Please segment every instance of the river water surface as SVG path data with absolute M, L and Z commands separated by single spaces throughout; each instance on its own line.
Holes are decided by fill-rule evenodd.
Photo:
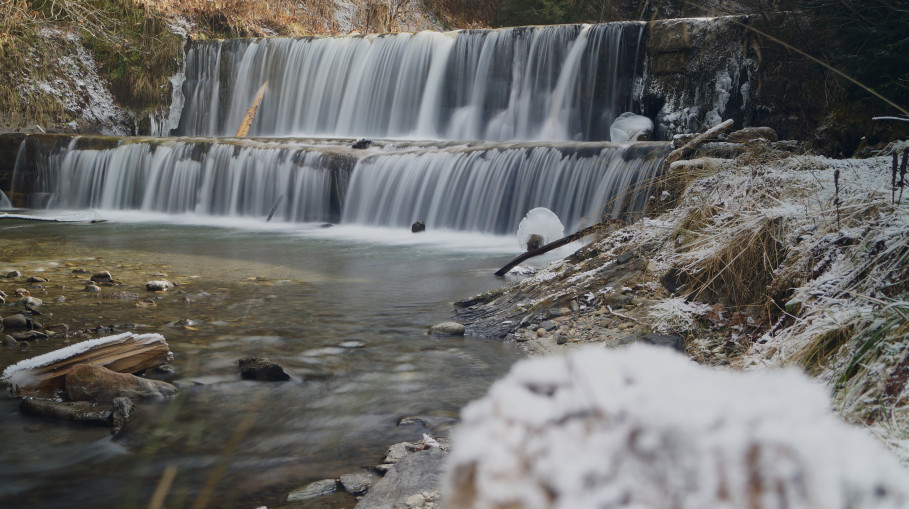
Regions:
M 166 490 L 165 507 L 235 507 L 278 506 L 288 491 L 312 481 L 358 471 L 359 466 L 379 464 L 386 447 L 394 442 L 419 440 L 423 433 L 447 436 L 463 405 L 479 396 L 521 356 L 517 349 L 492 338 L 433 338 L 426 335 L 427 326 L 450 318 L 453 301 L 503 284 L 491 274 L 517 253 L 514 238 L 435 232 L 413 236 L 410 231 L 261 223 L 209 225 L 180 224 L 179 217 L 151 224 L 125 214 L 115 222 L 63 224 L 6 220 L 0 223 L 0 271 L 21 270 L 21 279 L 0 278 L 0 288 L 10 296 L 31 275 L 41 275 L 50 281 L 29 291 L 46 302 L 38 319 L 45 325 L 68 324 L 71 335 L 35 342 L 27 350 L 4 348 L 0 353 L 0 367 L 80 340 L 112 334 L 107 328 L 84 336 L 73 332 L 113 325 L 113 333 L 129 330 L 163 333 L 175 355 L 175 374 L 149 374 L 178 385 L 181 394 L 172 403 L 145 403 L 123 433 L 113 439 L 107 429 L 74 426 L 20 415 L 17 400 L 4 396 L 0 403 L 0 507 L 146 507 L 166 470 L 177 471 L 172 486 Z M 157 299 L 155 307 L 138 307 L 134 301 L 116 301 L 81 291 L 91 271 L 109 270 L 123 285 L 101 291 L 126 291 Z M 251 355 L 266 356 L 283 366 L 293 379 L 289 383 L 241 381 L 236 360 Z M 143 287 L 160 272 L 180 286 L 155 296 Z M 351 507 L 353 498 L 339 496 L 319 502 L 324 507 Z M 417 415 L 425 424 L 398 425 L 399 418 Z M 18 311 L 10 302 L 0 312 L 4 317 Z

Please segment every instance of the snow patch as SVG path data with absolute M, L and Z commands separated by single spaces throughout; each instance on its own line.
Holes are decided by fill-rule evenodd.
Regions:
M 762 507 L 839 508 L 898 508 L 909 504 L 909 475 L 864 431 L 844 425 L 828 410 L 826 391 L 794 370 L 744 373 L 720 372 L 697 365 L 669 350 L 634 345 L 624 350 L 582 349 L 564 357 L 537 358 L 520 362 L 481 399 L 468 405 L 462 412 L 462 424 L 455 435 L 446 479 L 447 507 L 505 507 L 546 508 L 607 507 L 619 508 L 674 507 L 681 509 L 712 507 L 747 507 L 760 499 Z

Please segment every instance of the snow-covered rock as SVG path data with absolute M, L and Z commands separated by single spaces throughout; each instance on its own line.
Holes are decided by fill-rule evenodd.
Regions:
M 564 227 L 557 215 L 550 210 L 544 207 L 537 207 L 528 212 L 519 224 L 517 232 L 517 238 L 519 247 L 523 250 L 528 250 L 532 247 L 537 248 L 564 237 Z
M 642 141 L 651 139 L 654 125 L 651 119 L 645 116 L 635 114 L 630 112 L 626 112 L 617 117 L 610 127 L 610 138 L 612 142 Z
M 454 437 L 447 478 L 446 507 L 453 509 L 472 507 L 497 508 L 659 507 L 690 508 L 894 508 L 909 505 L 909 475 L 869 434 L 841 423 L 829 410 L 825 391 L 794 370 L 741 373 L 716 371 L 697 365 L 670 350 L 635 345 L 625 350 L 583 349 L 564 357 L 537 358 L 521 362 L 483 398 L 465 407 L 462 426 Z

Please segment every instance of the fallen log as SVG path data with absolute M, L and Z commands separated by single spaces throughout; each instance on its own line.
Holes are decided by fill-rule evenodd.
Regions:
M 567 236 L 545 245 L 537 249 L 530 250 L 514 259 L 496 272 L 495 276 L 503 276 L 516 266 L 526 260 L 546 253 L 552 250 L 588 236 L 605 230 L 608 226 L 609 222 L 614 220 L 610 219 L 609 221 L 600 223 L 583 229 L 573 234 Z
M 717 125 L 698 135 L 686 144 L 670 153 L 666 158 L 665 162 L 666 166 L 688 155 L 702 143 L 715 137 L 722 132 L 730 128 L 733 124 L 733 120 L 729 119 Z
M 64 389 L 66 375 L 75 365 L 85 364 L 100 366 L 121 373 L 133 373 L 168 363 L 174 358 L 164 338 L 159 334 L 143 334 L 126 333 L 82 342 L 19 362 L 6 368 L 0 379 L 8 384 L 11 395 L 23 397 L 52 398 Z
M 247 112 L 241 122 L 241 124 L 236 134 L 237 138 L 246 137 L 246 136 L 251 125 L 254 119 L 259 105 L 263 97 L 269 82 L 267 80 L 259 89 L 252 105 Z

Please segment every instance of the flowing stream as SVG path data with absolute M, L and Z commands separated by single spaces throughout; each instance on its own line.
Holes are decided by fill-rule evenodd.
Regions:
M 50 279 L 44 289 L 31 292 L 46 302 L 38 319 L 46 325 L 65 323 L 74 331 L 112 325 L 120 332 L 133 323 L 137 332 L 161 332 L 175 353 L 173 382 L 180 387 L 180 397 L 170 404 L 145 404 L 123 434 L 112 440 L 108 429 L 73 426 L 19 415 L 17 399 L 0 400 L 0 433 L 5 444 L 0 450 L 0 504 L 4 507 L 145 507 L 166 468 L 178 469 L 167 507 L 189 507 L 198 501 L 207 483 L 215 483 L 213 506 L 242 507 L 276 504 L 287 491 L 311 481 L 358 471 L 360 466 L 378 464 L 387 445 L 404 440 L 419 440 L 424 432 L 446 436 L 462 405 L 477 397 L 520 356 L 516 349 L 494 338 L 431 338 L 425 328 L 448 318 L 453 301 L 501 284 L 489 275 L 515 251 L 513 239 L 466 235 L 444 248 L 442 239 L 416 240 L 392 229 L 370 242 L 356 231 L 308 229 L 283 225 L 271 230 L 167 224 L 120 223 L 68 224 L 4 221 L 2 227 L 4 274 L 13 268 Z M 88 275 L 72 273 L 76 269 L 109 270 L 125 284 L 104 291 L 130 291 L 149 297 L 142 285 L 160 271 L 181 286 L 160 296 L 155 308 L 136 307 L 135 301 L 115 301 L 80 291 Z M 240 381 L 236 360 L 253 354 L 277 361 L 294 379 L 288 383 Z M 28 350 L 0 349 L 1 366 L 65 345 L 60 338 L 34 342 Z M 25 282 L 2 278 L 0 288 L 9 294 Z M 426 424 L 397 426 L 399 418 L 417 416 Z M 354 499 L 340 496 L 337 507 L 350 506 Z
M 464 404 L 480 396 L 521 354 L 496 338 L 431 338 L 426 327 L 449 318 L 453 302 L 501 285 L 491 274 L 520 252 L 513 234 L 525 213 L 539 206 L 556 212 L 569 233 L 608 216 L 634 220 L 648 202 L 668 143 L 609 144 L 609 127 L 618 114 L 635 109 L 635 88 L 641 76 L 643 22 L 324 38 L 199 41 L 189 44 L 170 119 L 155 128 L 180 137 L 126 137 L 31 135 L 20 145 L 9 195 L 32 209 L 26 213 L 83 222 L 68 224 L 3 219 L 0 271 L 22 270 L 21 278 L 0 278 L 0 289 L 12 296 L 21 287 L 45 301 L 39 322 L 69 327 L 68 335 L 0 351 L 0 367 L 81 340 L 126 330 L 163 333 L 175 354 L 174 373 L 148 373 L 179 385 L 181 395 L 171 403 L 143 404 L 125 432 L 113 439 L 106 429 L 78 427 L 21 416 L 15 399 L 0 399 L 0 507 L 144 507 L 159 488 L 168 507 L 251 507 L 280 504 L 289 489 L 379 463 L 387 445 L 431 433 L 446 436 Z M 146 301 L 145 281 L 165 277 L 180 284 L 151 303 L 114 299 L 82 291 L 89 273 L 109 269 L 122 284 L 106 291 L 133 292 Z M 237 359 L 265 355 L 284 367 L 294 380 L 282 384 L 240 381 Z M 232 138 L 259 89 L 268 83 L 248 138 Z M 317 502 L 323 507 L 351 507 L 354 498 L 342 494 Z M 425 233 L 410 233 L 414 221 L 425 221 Z M 47 277 L 48 283 L 27 284 L 30 275 Z M 18 310 L 12 297 L 1 314 Z

